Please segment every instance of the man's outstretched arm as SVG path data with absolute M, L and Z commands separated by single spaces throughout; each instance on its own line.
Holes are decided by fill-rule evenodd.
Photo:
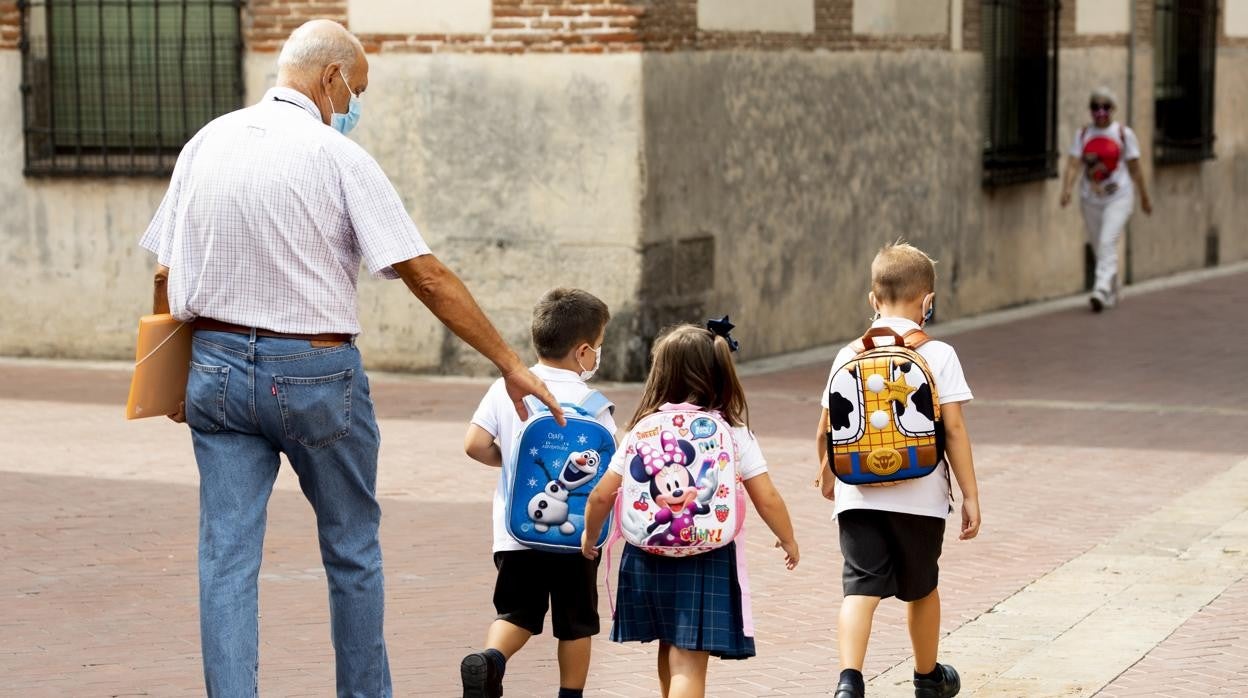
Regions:
M 522 398 L 532 394 L 549 407 L 560 424 L 565 424 L 562 409 L 542 381 L 529 371 L 512 348 L 505 342 L 457 275 L 430 253 L 391 265 L 416 297 L 445 325 L 457 336 L 495 364 L 504 378 L 507 392 L 522 420 L 528 416 Z

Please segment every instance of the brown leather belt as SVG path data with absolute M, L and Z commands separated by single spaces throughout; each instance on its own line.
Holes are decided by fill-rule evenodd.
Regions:
M 351 334 L 333 333 L 305 334 L 283 333 L 261 328 L 255 328 L 219 321 L 214 319 L 201 317 L 195 320 L 192 324 L 193 328 L 199 330 L 225 332 L 246 335 L 250 335 L 254 329 L 256 336 L 275 338 L 302 340 L 318 344 L 325 343 L 339 344 L 350 342 L 353 338 Z

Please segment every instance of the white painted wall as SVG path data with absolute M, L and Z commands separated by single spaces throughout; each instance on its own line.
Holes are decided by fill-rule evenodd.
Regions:
M 1224 0 L 1224 25 L 1226 37 L 1248 37 L 1248 0 Z
M 1129 30 L 1129 0 L 1075 0 L 1075 25 L 1077 34 L 1126 34 Z
M 712 31 L 753 31 L 813 34 L 815 27 L 815 0 L 767 0 L 763 2 L 756 0 L 698 0 L 697 5 L 698 29 Z
M 348 0 L 348 25 L 355 33 L 408 34 L 445 34 L 462 33 L 479 34 L 488 32 L 492 23 L 492 9 L 490 0 Z
M 887 36 L 892 35 L 943 35 L 948 33 L 950 21 L 949 0 L 855 0 L 853 4 L 853 30 L 854 34 Z

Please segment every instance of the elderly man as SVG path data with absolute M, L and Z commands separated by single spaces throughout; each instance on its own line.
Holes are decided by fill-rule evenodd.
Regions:
M 522 417 L 524 395 L 533 394 L 559 412 L 549 392 L 497 333 L 458 278 L 431 254 L 391 184 L 372 157 L 343 135 L 359 120 L 369 65 L 359 41 L 337 23 L 317 19 L 294 31 L 281 51 L 277 84 L 258 104 L 214 119 L 188 142 L 180 155 L 167 193 L 140 244 L 157 255 L 156 310 L 194 324 L 194 343 L 184 413 L 170 416 L 189 425 L 200 475 L 199 581 L 202 652 L 209 696 L 256 695 L 258 652 L 257 587 L 268 501 L 282 454 L 286 454 L 314 511 L 328 584 L 339 696 L 390 696 L 392 692 L 383 631 L 383 578 L 378 532 L 380 513 L 375 491 L 379 435 L 358 348 L 357 275 L 361 260 L 375 276 L 403 279 L 410 289 L 449 329 L 496 364 Z

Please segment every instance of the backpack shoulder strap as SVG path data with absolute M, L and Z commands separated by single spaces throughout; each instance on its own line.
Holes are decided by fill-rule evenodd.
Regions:
M 549 408 L 533 395 L 527 395 L 521 400 L 528 411 L 530 419 L 544 412 L 549 412 Z
M 932 339 L 921 329 L 916 329 L 908 332 L 903 335 L 904 344 L 908 349 L 916 350 Z
M 614 412 L 615 406 L 601 392 L 591 389 L 583 399 L 579 402 L 579 406 L 587 413 L 596 418 L 606 411 Z

